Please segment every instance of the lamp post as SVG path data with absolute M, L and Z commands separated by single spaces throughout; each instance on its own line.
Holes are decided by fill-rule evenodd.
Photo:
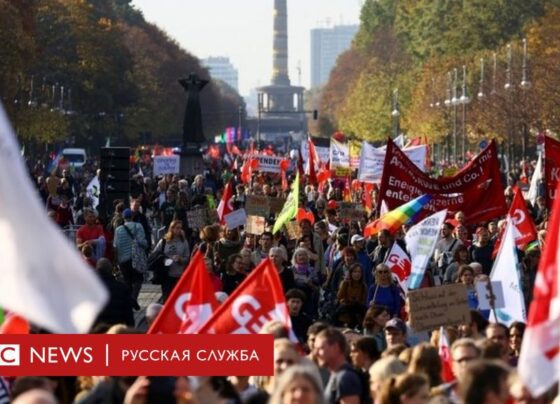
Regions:
M 507 93 L 508 107 L 508 118 L 507 122 L 508 142 L 508 150 L 510 162 L 510 167 L 513 167 L 515 163 L 513 142 L 512 125 L 512 111 L 513 102 L 512 97 L 513 93 L 512 76 L 512 49 L 511 44 L 507 44 L 507 58 L 506 77 L 506 81 L 504 85 L 504 89 Z
M 453 82 L 451 103 L 453 107 L 453 159 L 454 163 L 458 163 L 457 154 L 457 108 L 460 103 L 460 99 L 457 95 L 457 91 L 458 69 L 455 67 L 453 77 Z
M 393 90 L 392 106 L 391 115 L 394 121 L 394 138 L 398 137 L 400 130 L 400 108 L 398 98 L 398 89 Z
M 520 86 L 523 91 L 528 91 L 531 87 L 531 83 L 528 78 L 527 71 L 527 40 L 525 37 L 522 42 L 523 44 L 523 50 L 522 73 L 522 80 Z M 527 124 L 523 121 L 522 127 L 523 131 L 522 138 L 522 155 L 525 159 L 525 152 L 526 144 L 528 133 Z
M 258 108 L 257 129 L 257 150 L 259 149 L 261 134 L 261 115 L 263 107 L 263 99 L 264 95 L 261 91 L 257 94 L 258 102 Z
M 467 92 L 466 81 L 466 67 L 467 66 L 463 65 L 463 73 L 462 90 L 462 94 L 460 98 L 460 102 L 462 106 L 462 158 L 465 158 L 466 151 L 465 146 L 466 148 L 466 106 L 470 103 L 470 99 Z
M 447 77 L 447 91 L 446 98 L 444 101 L 444 105 L 449 109 L 452 105 L 452 93 L 453 95 L 452 85 L 453 81 L 451 72 L 448 72 Z M 451 161 L 450 142 L 450 138 L 451 134 L 447 135 L 447 139 L 446 144 L 447 142 L 446 152 L 447 156 L 446 156 L 448 161 Z

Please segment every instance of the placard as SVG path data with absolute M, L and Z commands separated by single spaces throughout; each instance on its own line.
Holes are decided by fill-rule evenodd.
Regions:
M 253 158 L 257 159 L 259 163 L 258 171 L 262 172 L 275 173 L 277 174 L 280 173 L 280 164 L 284 157 L 271 156 L 265 155 L 255 155 Z
M 269 212 L 269 213 L 273 215 L 280 212 L 282 209 L 286 201 L 286 198 L 270 197 L 268 198 Z
M 252 195 L 247 197 L 245 204 L 245 208 L 247 215 L 252 215 L 257 216 L 268 217 L 270 212 L 269 203 L 269 198 L 265 196 L 258 196 Z
M 206 208 L 200 208 L 193 210 L 187 210 L 186 213 L 189 228 L 194 229 L 200 230 L 209 223 L 208 212 Z
M 245 209 L 238 209 L 224 216 L 225 221 L 228 229 L 234 229 L 239 227 L 245 225 L 247 219 L 247 215 L 246 214 Z
M 178 174 L 180 166 L 180 156 L 176 155 L 171 156 L 155 156 L 153 160 L 153 173 L 155 176 L 163 174 Z
M 359 221 L 364 219 L 364 212 L 362 204 L 357 203 L 343 202 L 339 202 L 340 209 L 338 215 L 340 219 L 345 219 L 350 220 Z
M 298 222 L 296 221 L 290 221 L 286 223 L 285 222 L 285 227 L 288 234 L 288 238 L 291 240 L 297 240 L 301 238 L 302 237 L 302 233 Z
M 407 295 L 409 306 L 410 325 L 416 332 L 433 330 L 443 326 L 448 326 L 466 323 L 470 323 L 470 312 L 467 300 L 467 290 L 465 285 L 461 284 L 451 284 L 442 286 L 432 287 L 415 290 L 410 290 Z
M 266 221 L 264 217 L 249 215 L 247 218 L 245 226 L 245 232 L 249 234 L 257 235 L 261 235 L 265 230 Z

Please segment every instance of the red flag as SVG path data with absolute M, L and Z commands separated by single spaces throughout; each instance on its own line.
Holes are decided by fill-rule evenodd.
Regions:
M 372 211 L 373 209 L 373 200 L 372 198 L 373 184 L 369 183 L 365 183 L 363 192 L 362 197 L 362 204 L 368 213 Z
M 257 334 L 265 324 L 271 321 L 279 321 L 283 323 L 291 330 L 291 321 L 287 308 L 282 284 L 277 271 L 270 259 L 266 257 L 235 290 L 226 301 L 219 307 L 211 318 L 197 333 L 203 334 L 207 333 L 224 334 Z
M 442 380 L 446 383 L 452 382 L 455 378 L 452 370 L 451 363 L 451 358 L 449 342 L 445 331 L 444 327 L 440 327 L 439 334 L 439 342 L 438 351 L 440 358 L 442 366 L 441 374 Z
M 518 370 L 523 383 L 531 392 L 534 397 L 538 397 L 549 389 L 560 377 L 560 283 L 558 255 L 560 248 L 558 232 L 560 225 L 560 198 L 556 198 L 553 206 L 545 244 L 534 285 L 533 298 L 530 306 L 527 327 L 525 331 L 518 363 Z M 560 182 L 555 192 L 560 191 Z
M 27 320 L 20 316 L 16 314 L 11 312 L 6 312 L 4 322 L 0 324 L 0 334 L 30 334 L 30 326 Z
M 308 138 L 308 159 L 305 173 L 308 177 L 308 183 L 312 185 L 317 185 L 318 181 L 316 170 L 316 166 L 318 162 L 319 164 L 319 159 L 313 143 L 311 139 L 312 138 Z
M 222 198 L 217 208 L 219 218 L 221 224 L 225 224 L 225 216 L 233 211 L 233 187 L 231 179 L 226 185 Z
M 352 200 L 351 193 L 350 180 L 349 176 L 346 176 L 343 192 L 343 201 L 347 202 L 351 202 Z
M 168 334 L 184 333 L 191 334 L 196 332 L 211 316 L 218 306 L 214 293 L 211 279 L 206 267 L 202 253 L 198 250 L 191 260 L 169 297 L 160 313 L 148 331 L 148 334 L 155 334 L 159 333 Z
M 515 233 L 515 241 L 517 248 L 523 250 L 528 243 L 537 239 L 537 233 L 535 225 L 528 211 L 520 189 L 517 186 L 513 187 L 514 197 L 508 212 L 508 216 L 511 218 L 516 230 Z M 500 248 L 505 225 L 500 231 L 495 243 L 492 255 L 495 259 Z
M 557 196 L 556 192 L 558 183 L 560 178 L 560 142 L 546 135 L 544 140 L 545 150 L 544 174 L 546 193 L 547 206 L 550 208 Z

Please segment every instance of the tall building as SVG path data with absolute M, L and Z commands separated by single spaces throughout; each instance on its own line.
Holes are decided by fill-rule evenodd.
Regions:
M 312 88 L 321 86 L 327 82 L 331 71 L 334 66 L 339 55 L 350 48 L 353 39 L 359 28 L 359 25 L 341 25 L 328 28 L 317 28 L 311 30 L 311 76 L 310 80 Z
M 238 72 L 236 68 L 232 65 L 228 57 L 209 57 L 202 60 L 203 65 L 209 69 L 210 74 L 213 79 L 218 79 L 223 81 L 226 83 L 236 91 L 239 92 L 238 85 Z

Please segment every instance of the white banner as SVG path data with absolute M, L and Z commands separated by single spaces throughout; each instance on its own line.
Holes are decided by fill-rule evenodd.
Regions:
M 378 183 L 382 180 L 383 168 L 386 152 L 386 147 L 375 148 L 375 147 L 364 141 L 362 145 L 358 175 L 359 182 Z M 402 149 L 406 155 L 420 170 L 425 171 L 425 160 L 427 152 L 427 145 L 420 145 Z
M 283 159 L 282 157 L 262 155 L 256 155 L 252 157 L 257 159 L 259 163 L 258 171 L 272 173 L 280 173 L 280 163 Z
M 315 145 L 315 149 L 317 153 L 319 159 L 322 163 L 326 163 L 329 161 L 330 155 L 330 148 L 328 147 L 319 146 Z M 309 154 L 308 145 L 307 141 L 302 141 L 301 144 L 301 148 L 300 148 L 303 161 L 306 163 L 309 158 Z
M 333 169 L 337 167 L 350 168 L 350 163 L 349 148 L 347 143 L 343 143 L 339 142 L 334 139 L 331 139 L 330 152 L 330 168 Z
M 99 204 L 100 188 L 100 184 L 98 176 L 96 174 L 89 183 L 86 189 L 86 193 L 89 198 L 91 198 L 92 202 L 92 206 L 95 210 Z
M 225 221 L 228 229 L 234 229 L 241 226 L 244 226 L 247 220 L 247 216 L 245 210 L 246 209 L 238 209 L 224 216 Z
M 173 156 L 155 156 L 153 160 L 154 166 L 153 172 L 155 176 L 165 174 L 179 174 L 180 158 L 179 154 Z
M 441 227 L 447 215 L 447 208 L 434 214 L 426 218 L 419 223 L 410 228 L 405 237 L 407 248 L 411 256 L 411 274 L 408 281 L 408 289 L 418 289 L 423 279 L 426 268 L 434 252 L 435 247 L 439 237 Z
M 501 246 L 493 266 L 490 276 L 492 283 L 497 282 L 501 282 L 504 300 L 504 308 L 496 308 L 497 322 L 509 326 L 514 321 L 526 322 L 526 313 L 524 299 L 520 281 L 520 273 L 519 264 L 517 258 L 516 247 L 514 239 L 514 226 L 510 219 L 508 219 Z M 491 312 L 489 321 L 496 322 L 495 316 Z

